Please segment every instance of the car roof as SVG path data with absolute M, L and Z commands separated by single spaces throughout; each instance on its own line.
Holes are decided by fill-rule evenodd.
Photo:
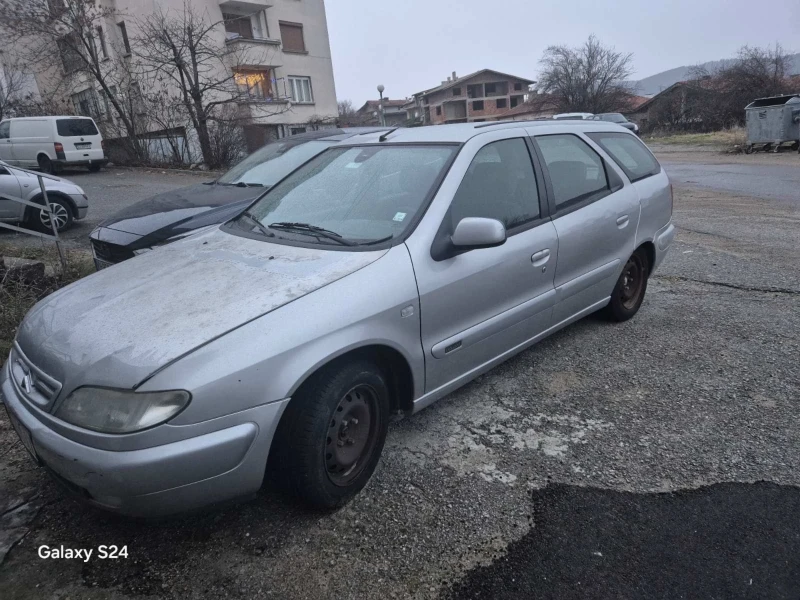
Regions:
M 63 119 L 82 119 L 93 120 L 92 117 L 83 116 L 77 115 L 42 115 L 40 116 L 18 117 L 3 118 L 3 121 L 31 120 Z
M 340 145 L 354 145 L 378 143 L 464 143 L 475 136 L 494 131 L 509 129 L 539 129 L 542 134 L 565 133 L 576 131 L 594 132 L 609 131 L 629 131 L 613 123 L 597 121 L 577 120 L 532 120 L 530 121 L 507 121 L 452 124 L 405 128 L 397 128 L 389 131 L 385 130 L 353 136 L 343 141 Z M 385 141 L 381 140 L 385 135 Z
M 340 141 L 359 134 L 388 130 L 391 127 L 364 127 L 342 128 L 335 127 L 302 133 L 274 140 L 269 143 L 298 142 L 317 140 L 325 140 Z

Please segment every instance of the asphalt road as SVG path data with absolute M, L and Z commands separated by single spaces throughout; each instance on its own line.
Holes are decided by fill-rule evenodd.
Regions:
M 660 270 L 651 278 L 643 308 L 633 320 L 618 325 L 587 317 L 419 413 L 392 426 L 380 466 L 366 490 L 345 508 L 333 513 L 309 513 L 267 487 L 251 502 L 163 522 L 136 522 L 107 515 L 70 500 L 32 463 L 0 413 L 0 553 L 5 530 L 26 533 L 0 566 L 0 598 L 166 598 L 265 597 L 288 598 L 578 597 L 797 598 L 800 485 L 800 360 L 800 253 L 797 234 L 800 212 L 796 204 L 768 196 L 745 196 L 677 183 L 674 218 L 679 236 Z M 128 559 L 79 561 L 37 558 L 41 545 L 96 549 L 101 544 L 127 545 Z M 717 164 L 717 158 L 699 156 L 692 160 Z M 142 187 L 125 188 L 132 197 Z

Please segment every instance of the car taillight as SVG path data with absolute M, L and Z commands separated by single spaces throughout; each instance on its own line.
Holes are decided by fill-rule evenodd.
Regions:
M 101 147 L 104 151 L 105 149 L 105 140 L 101 140 Z
M 54 144 L 55 151 L 58 153 L 64 152 L 64 149 L 62 144 L 57 142 Z

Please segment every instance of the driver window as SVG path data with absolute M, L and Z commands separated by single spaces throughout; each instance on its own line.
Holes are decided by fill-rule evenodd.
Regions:
M 0 123 L 0 139 L 9 139 L 10 135 L 10 123 L 11 122 L 8 121 Z
M 491 143 L 479 150 L 469 167 L 451 203 L 450 212 L 452 231 L 460 220 L 467 217 L 480 217 L 498 219 L 509 230 L 534 220 L 540 216 L 538 189 L 531 159 L 527 146 L 522 138 L 515 138 Z

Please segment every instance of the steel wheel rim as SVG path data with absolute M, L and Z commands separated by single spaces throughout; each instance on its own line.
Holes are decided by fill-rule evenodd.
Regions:
M 640 257 L 633 255 L 627 262 L 621 276 L 621 301 L 624 308 L 630 310 L 634 308 L 639 300 L 644 284 L 644 266 Z
M 333 413 L 329 424 L 324 452 L 326 471 L 331 482 L 338 486 L 347 486 L 362 473 L 376 445 L 378 436 L 377 401 L 377 394 L 373 388 L 367 385 L 359 385 L 354 387 L 343 396 Z
M 57 203 L 50 203 L 50 207 L 56 228 L 59 232 L 65 226 L 68 220 L 68 213 L 66 207 Z M 42 225 L 51 229 L 50 218 L 50 214 L 43 210 L 40 210 L 40 218 Z

